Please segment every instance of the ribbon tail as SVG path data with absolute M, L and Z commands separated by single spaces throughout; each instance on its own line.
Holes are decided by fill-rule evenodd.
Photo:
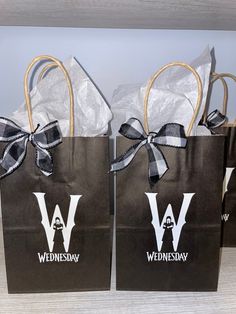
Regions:
M 155 143 L 147 143 L 146 146 L 148 154 L 149 162 L 149 183 L 152 188 L 158 181 L 166 172 L 169 168 L 167 163 L 163 154 L 160 150 Z
M 26 155 L 27 150 L 28 136 L 26 135 L 27 136 L 21 137 L 10 143 L 6 146 L 2 157 L 0 161 L 0 166 L 7 171 L 0 175 L 0 179 L 1 179 L 7 176 L 16 170 L 22 163 Z
M 145 145 L 145 141 L 144 141 L 137 143 L 129 148 L 126 152 L 117 158 L 111 163 L 111 167 L 110 171 L 112 172 L 121 170 L 125 168 L 131 163 L 139 149 L 144 145 Z
M 36 164 L 37 166 L 44 175 L 49 176 L 52 174 L 53 170 L 53 160 L 51 155 L 50 152 L 45 149 L 42 148 L 37 145 L 36 146 Z

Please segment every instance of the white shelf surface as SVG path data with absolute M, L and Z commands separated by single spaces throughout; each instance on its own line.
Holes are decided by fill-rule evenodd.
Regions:
M 236 1 L 232 0 L 167 0 L 49 0 L 0 0 L 0 25 L 41 26 L 69 27 L 126 28 L 137 28 L 142 29 L 146 28 L 161 29 L 199 29 L 236 30 Z
M 217 292 L 187 292 L 137 292 L 115 291 L 115 268 L 113 262 L 112 273 L 112 284 L 111 291 L 97 292 L 50 293 L 36 294 L 8 294 L 7 287 L 3 247 L 2 228 L 1 219 L 0 222 L 0 314 L 38 314 L 72 314 L 76 313 L 87 314 L 135 314 L 139 313 L 144 314 L 201 314 L 236 314 L 236 249 L 232 248 L 223 248 L 222 253 L 219 286 Z

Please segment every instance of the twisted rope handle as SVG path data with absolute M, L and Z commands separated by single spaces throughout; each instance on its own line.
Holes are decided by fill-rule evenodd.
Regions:
M 29 75 L 30 72 L 34 65 L 40 61 L 44 60 L 49 61 L 53 62 L 50 64 L 54 64 L 54 66 L 58 66 L 60 68 L 64 75 L 68 86 L 70 102 L 70 136 L 73 137 L 74 135 L 74 98 L 72 86 L 70 78 L 68 73 L 61 61 L 60 61 L 54 57 L 46 55 L 42 55 L 33 59 L 31 63 L 29 65 L 25 73 L 24 80 L 24 92 L 29 121 L 31 132 L 33 132 L 34 128 L 32 116 L 32 109 L 30 96 L 28 83 Z
M 161 74 L 163 72 L 167 69 L 171 67 L 178 66 L 183 67 L 191 72 L 194 76 L 196 78 L 198 91 L 197 104 L 193 114 L 193 116 L 190 122 L 186 135 L 189 136 L 192 130 L 194 123 L 196 119 L 201 105 L 202 99 L 202 84 L 200 76 L 194 68 L 187 64 L 182 62 L 173 62 L 164 66 L 153 75 L 149 81 L 146 91 L 144 99 L 144 128 L 147 134 L 149 133 L 148 116 L 148 102 L 151 90 L 155 81 Z

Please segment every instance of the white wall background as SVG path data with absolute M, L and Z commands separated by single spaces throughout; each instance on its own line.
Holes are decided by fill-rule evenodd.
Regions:
M 23 74 L 28 64 L 34 56 L 41 54 L 51 54 L 63 60 L 72 55 L 76 57 L 98 86 L 109 102 L 112 96 L 113 91 L 119 84 L 143 82 L 147 80 L 153 72 L 166 63 L 173 61 L 181 61 L 190 62 L 198 56 L 208 44 L 215 48 L 216 66 L 216 71 L 236 73 L 236 32 L 220 31 L 183 31 L 161 30 L 127 30 L 93 29 L 48 28 L 0 27 L 0 115 L 8 115 L 19 106 L 23 99 Z M 230 96 L 229 101 L 229 115 L 232 119 L 236 117 L 236 85 L 229 81 Z M 222 86 L 216 82 L 211 103 L 212 109 L 222 104 Z

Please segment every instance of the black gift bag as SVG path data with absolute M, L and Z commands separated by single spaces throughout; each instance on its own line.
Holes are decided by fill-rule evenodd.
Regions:
M 141 122 L 133 117 L 121 126 L 120 133 L 126 137 L 117 137 L 117 153 L 118 157 L 112 164 L 111 171 L 117 171 L 117 191 L 116 245 L 117 289 L 122 290 L 200 291 L 216 290 L 218 279 L 221 223 L 220 219 L 223 172 L 223 158 L 224 136 L 189 136 L 201 104 L 202 88 L 200 77 L 194 69 L 184 63 L 171 63 L 160 69 L 151 79 L 148 85 L 144 102 L 144 117 L 145 127 L 143 128 Z M 147 106 L 150 91 L 156 78 L 165 70 L 172 66 L 183 66 L 194 74 L 198 84 L 198 97 L 197 104 L 186 138 L 183 126 L 175 123 L 166 124 L 157 133 L 149 132 L 147 118 Z
M 211 131 L 219 134 L 223 134 L 226 136 L 225 151 L 225 158 L 224 173 L 223 188 L 222 201 L 223 203 L 221 216 L 222 224 L 222 237 L 221 242 L 223 247 L 236 247 L 236 126 L 235 122 L 232 124 L 226 122 L 228 91 L 227 84 L 224 79 L 228 77 L 232 79 L 236 82 L 236 76 L 229 73 L 224 73 L 218 74 L 214 73 L 212 76 L 212 83 L 219 79 L 222 81 L 224 89 L 224 96 L 223 109 L 221 113 L 217 110 L 210 113 L 208 116 L 204 115 L 203 122 Z
M 0 129 L 1 141 L 9 143 L 2 143 L 1 147 L 4 151 L 1 163 L 2 169 L 1 194 L 5 255 L 8 287 L 9 293 L 50 292 L 90 290 L 105 290 L 110 288 L 111 230 L 109 208 L 109 164 L 108 137 L 74 137 L 74 112 L 73 93 L 70 79 L 66 70 L 61 62 L 51 56 L 41 56 L 34 59 L 27 69 L 25 77 L 25 95 L 31 129 L 31 134 L 25 131 L 8 119 L 0 118 Z M 27 83 L 29 72 L 36 63 L 45 59 L 51 61 L 63 71 L 69 88 L 70 102 L 70 137 L 61 137 L 56 120 L 41 128 L 33 126 L 32 113 Z
M 227 247 L 236 247 L 236 126 L 234 125 L 230 126 L 228 123 L 217 130 L 220 133 L 226 135 L 225 154 L 225 165 L 224 169 L 225 171 L 224 175 L 223 188 L 223 193 L 222 198 L 223 202 L 221 218 L 222 222 L 222 246 Z

